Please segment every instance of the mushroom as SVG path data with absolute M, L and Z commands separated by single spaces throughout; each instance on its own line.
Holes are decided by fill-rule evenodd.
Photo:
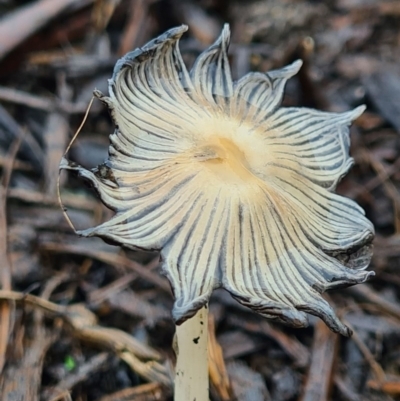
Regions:
M 178 363 L 176 400 L 208 400 L 206 338 L 207 304 L 213 289 L 223 287 L 241 303 L 265 317 L 300 327 L 308 326 L 307 313 L 318 316 L 335 332 L 348 336 L 352 333 L 337 317 L 332 308 L 320 295 L 324 291 L 364 282 L 374 273 L 365 270 L 369 265 L 374 228 L 356 203 L 333 192 L 354 161 L 349 154 L 349 125 L 364 111 L 364 105 L 346 113 L 323 112 L 306 108 L 280 107 L 286 81 L 298 72 L 302 63 L 297 61 L 286 67 L 266 73 L 249 73 L 236 82 L 232 81 L 227 51 L 231 34 L 226 24 L 218 40 L 198 57 L 190 72 L 186 69 L 177 43 L 188 27 L 183 25 L 172 29 L 119 60 L 109 81 L 109 96 L 94 92 L 110 109 L 116 128 L 110 137 L 109 159 L 92 172 L 64 161 L 62 168 L 75 170 L 92 183 L 104 204 L 116 212 L 114 217 L 99 226 L 77 232 L 84 237 L 98 236 L 129 248 L 161 251 L 163 271 L 171 283 L 175 299 L 172 315 L 178 327 Z M 180 369 L 192 369 L 179 378 Z M 198 389 L 190 391 L 193 381 L 198 383 Z

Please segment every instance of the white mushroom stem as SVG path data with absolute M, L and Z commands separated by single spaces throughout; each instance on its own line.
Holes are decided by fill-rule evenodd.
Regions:
M 176 350 L 177 357 L 175 381 L 175 392 L 174 401 L 209 401 L 208 357 L 208 308 L 206 306 L 201 309 L 191 318 L 181 325 L 176 327 Z

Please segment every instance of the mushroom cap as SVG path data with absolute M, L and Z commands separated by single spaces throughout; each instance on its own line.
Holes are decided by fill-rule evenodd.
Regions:
M 109 159 L 93 171 L 66 164 L 62 167 L 76 170 L 93 184 L 104 204 L 116 212 L 114 217 L 99 226 L 78 232 L 84 237 L 98 236 L 133 249 L 160 250 L 163 262 L 163 271 L 171 283 L 175 298 L 173 317 L 178 324 L 195 314 L 208 300 L 213 289 L 223 286 L 240 302 L 266 317 L 301 327 L 308 325 L 306 312 L 321 317 L 333 331 L 350 336 L 350 331 L 336 316 L 332 308 L 321 296 L 323 291 L 364 282 L 373 272 L 364 271 L 370 262 L 373 226 L 356 203 L 333 192 L 354 161 L 349 154 L 349 124 L 365 110 L 363 106 L 345 113 L 329 113 L 306 108 L 280 107 L 286 81 L 298 72 L 302 64 L 299 60 L 284 68 L 266 73 L 250 73 L 237 81 L 232 81 L 227 53 L 230 34 L 226 24 L 218 40 L 198 57 L 189 73 L 179 51 L 178 43 L 187 26 L 173 28 L 144 46 L 129 53 L 117 62 L 109 86 L 109 97 L 94 92 L 110 109 L 116 128 L 110 138 Z

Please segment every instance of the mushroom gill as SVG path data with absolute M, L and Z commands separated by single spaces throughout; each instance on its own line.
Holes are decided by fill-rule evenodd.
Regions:
M 163 270 L 171 283 L 175 297 L 173 316 L 177 324 L 185 321 L 206 304 L 214 288 L 224 287 L 240 302 L 267 317 L 302 327 L 307 325 L 307 313 L 320 316 L 333 331 L 349 336 L 350 330 L 341 323 L 330 306 L 320 295 L 323 291 L 363 282 L 374 273 L 365 271 L 371 257 L 370 246 L 374 232 L 372 224 L 365 218 L 363 210 L 353 201 L 334 193 L 336 185 L 354 162 L 349 155 L 349 124 L 363 112 L 364 106 L 345 113 L 332 113 L 303 108 L 280 108 L 285 82 L 301 68 L 300 60 L 279 70 L 264 73 L 249 73 L 236 82 L 232 80 L 228 61 L 229 27 L 225 26 L 219 39 L 200 55 L 189 73 L 179 52 L 178 41 L 188 27 L 182 26 L 170 30 L 119 60 L 109 83 L 109 95 L 96 94 L 110 109 L 116 128 L 110 136 L 109 158 L 104 165 L 110 174 L 103 174 L 66 163 L 61 167 L 74 170 L 93 184 L 103 202 L 116 213 L 114 217 L 99 226 L 78 232 L 83 236 L 98 236 L 131 248 L 161 250 Z

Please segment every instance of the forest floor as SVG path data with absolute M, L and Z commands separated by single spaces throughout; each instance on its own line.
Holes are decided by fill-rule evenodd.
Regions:
M 56 195 L 60 159 L 82 121 L 95 87 L 107 94 L 107 81 L 118 58 L 168 29 L 183 23 L 190 27 L 179 44 L 185 61 L 190 66 L 197 55 L 217 38 L 225 21 L 231 25 L 232 39 L 229 54 L 234 80 L 253 70 L 263 72 L 283 66 L 299 58 L 304 62 L 302 69 L 287 85 L 284 105 L 306 106 L 329 111 L 345 111 L 366 103 L 367 109 L 351 129 L 351 154 L 356 163 L 336 190 L 361 205 L 377 230 L 371 267 L 377 274 L 368 283 L 328 293 L 338 315 L 355 331 L 353 337 L 344 338 L 330 332 L 320 320 L 311 317 L 308 329 L 296 329 L 269 321 L 241 306 L 223 290 L 216 291 L 211 300 L 210 349 L 224 357 L 211 360 L 211 399 L 215 401 L 329 401 L 381 401 L 400 400 L 400 19 L 400 2 L 395 0 L 285 0 L 252 1 L 242 0 L 40 0 L 32 1 L 0 0 L 0 395 L 0 401 L 30 400 L 133 401 L 172 400 L 174 353 L 172 347 L 174 327 L 171 314 L 173 299 L 167 278 L 159 274 L 159 254 L 128 251 L 94 238 L 85 240 L 74 233 L 63 214 Z M 69 152 L 69 159 L 91 169 L 105 160 L 113 127 L 107 108 L 95 100 L 79 136 Z M 93 227 L 113 215 L 78 178 L 65 174 L 61 176 L 62 199 L 69 217 L 77 228 Z

